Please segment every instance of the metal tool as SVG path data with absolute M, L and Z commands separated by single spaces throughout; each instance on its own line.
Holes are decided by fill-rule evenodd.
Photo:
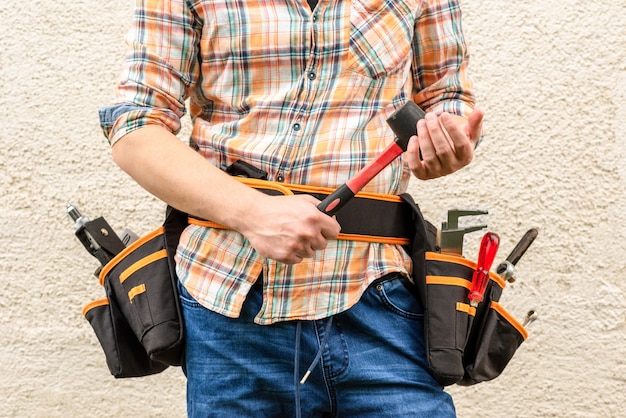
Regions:
M 538 230 L 535 228 L 530 228 L 525 234 L 507 257 L 506 260 L 499 264 L 496 270 L 497 274 L 501 276 L 506 281 L 513 283 L 515 280 L 515 266 L 536 238 L 538 234 Z
M 86 250 L 100 262 L 101 267 L 96 270 L 95 275 L 99 275 L 99 270 L 110 261 L 129 244 L 134 240 L 137 239 L 137 235 L 130 231 L 125 229 L 122 236 L 118 236 L 103 217 L 99 217 L 93 220 L 83 215 L 75 205 L 68 204 L 66 208 L 67 213 L 74 222 L 75 234 Z
M 473 232 L 487 228 L 487 225 L 481 225 L 459 228 L 459 218 L 469 216 L 487 215 L 489 211 L 483 210 L 472 210 L 452 209 L 447 211 L 447 221 L 442 222 L 441 229 L 438 235 L 438 245 L 442 253 L 450 254 L 459 256 L 463 256 L 463 241 L 465 234 Z
M 487 285 L 489 281 L 489 272 L 499 246 L 499 237 L 496 233 L 488 232 L 482 238 L 478 256 L 477 267 L 473 274 L 470 291 L 468 296 L 471 307 L 477 307 L 480 302 L 482 302 Z
M 368 183 L 388 165 L 400 155 L 407 150 L 409 140 L 412 136 L 417 135 L 417 122 L 425 116 L 424 112 L 413 102 L 407 102 L 404 106 L 397 110 L 394 114 L 390 116 L 387 122 L 397 137 L 395 141 L 385 148 L 381 154 L 365 166 L 354 176 L 328 196 L 317 206 L 320 211 L 332 216 L 339 210 L 363 188 Z
M 538 313 L 534 310 L 529 310 L 522 324 L 523 327 L 525 327 L 529 325 L 533 322 L 538 318 Z
M 71 204 L 67 204 L 66 210 L 68 214 L 74 223 L 75 232 L 78 238 L 92 255 L 99 251 L 100 246 L 90 233 L 84 230 L 85 226 L 90 222 L 89 218 L 83 215 L 77 207 Z

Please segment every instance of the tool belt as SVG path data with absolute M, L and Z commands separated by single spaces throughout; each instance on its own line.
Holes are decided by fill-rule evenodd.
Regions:
M 169 206 L 163 225 L 125 248 L 103 267 L 99 274 L 100 284 L 104 287 L 106 297 L 87 304 L 82 313 L 91 325 L 103 349 L 109 370 L 115 378 L 138 377 L 159 373 L 168 367 L 181 365 L 184 348 L 183 328 L 178 296 L 174 257 L 182 231 L 190 224 L 203 225 L 209 227 L 223 227 L 212 222 L 191 217 Z M 361 193 L 347 204 L 337 216 L 342 227 L 340 239 L 405 245 L 409 246 L 413 232 L 413 208 L 403 198 L 396 196 Z M 239 178 L 237 179 L 270 195 L 283 194 L 306 193 L 322 198 L 333 190 L 307 186 L 279 184 L 257 179 Z
M 528 337 L 525 329 L 498 303 L 505 282 L 493 273 L 483 301 L 476 309 L 469 306 L 468 297 L 471 280 L 476 264 L 464 258 L 442 255 L 435 249 L 436 227 L 424 220 L 419 208 L 408 194 L 395 196 L 360 193 L 336 215 L 342 228 L 339 239 L 344 239 L 404 245 L 413 260 L 413 276 L 424 310 L 424 324 L 427 358 L 431 373 L 441 385 L 459 384 L 470 385 L 495 378 L 502 372 L 519 346 Z M 101 269 L 99 279 L 107 296 L 85 306 L 83 313 L 92 326 L 105 353 L 106 361 L 111 374 L 117 378 L 145 376 L 161 372 L 168 367 L 181 365 L 184 347 L 183 328 L 178 296 L 174 257 L 182 231 L 191 223 L 211 227 L 223 227 L 212 222 L 191 217 L 169 206 L 163 225 L 125 248 Z M 279 184 L 261 180 L 240 178 L 243 182 L 268 194 L 309 193 L 321 200 L 333 190 L 307 186 Z

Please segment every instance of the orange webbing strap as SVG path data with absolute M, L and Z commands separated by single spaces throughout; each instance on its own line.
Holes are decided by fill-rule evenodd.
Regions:
M 402 245 L 409 245 L 413 229 L 411 212 L 412 208 L 398 196 L 364 192 L 360 192 L 336 215 L 337 220 L 342 227 L 338 239 L 366 242 Z M 277 195 L 310 194 L 321 200 L 327 195 L 333 192 L 333 188 L 271 182 L 264 180 L 236 177 L 237 180 L 266 194 Z M 222 229 L 229 229 L 215 222 L 189 217 L 189 224 Z

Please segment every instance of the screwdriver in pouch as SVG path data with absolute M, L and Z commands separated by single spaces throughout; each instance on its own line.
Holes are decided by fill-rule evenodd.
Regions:
M 489 272 L 494 260 L 499 247 L 499 235 L 488 231 L 483 237 L 481 241 L 476 269 L 473 274 L 470 292 L 468 296 L 471 307 L 477 307 L 480 302 L 482 302 L 487 285 L 489 281 Z
M 535 228 L 530 228 L 525 234 L 508 256 L 505 261 L 499 264 L 496 271 L 505 281 L 512 283 L 515 281 L 515 266 L 536 238 L 538 234 L 538 230 Z

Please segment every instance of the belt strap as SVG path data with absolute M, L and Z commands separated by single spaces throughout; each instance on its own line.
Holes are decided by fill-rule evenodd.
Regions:
M 336 215 L 337 221 L 342 226 L 338 239 L 402 245 L 408 245 L 413 234 L 413 208 L 399 196 L 364 192 L 360 192 L 351 200 Z M 331 188 L 271 182 L 264 180 L 236 177 L 239 181 L 268 195 L 280 195 L 309 194 L 320 200 L 322 200 L 335 190 Z M 190 217 L 189 224 L 226 229 L 226 227 L 213 222 Z

